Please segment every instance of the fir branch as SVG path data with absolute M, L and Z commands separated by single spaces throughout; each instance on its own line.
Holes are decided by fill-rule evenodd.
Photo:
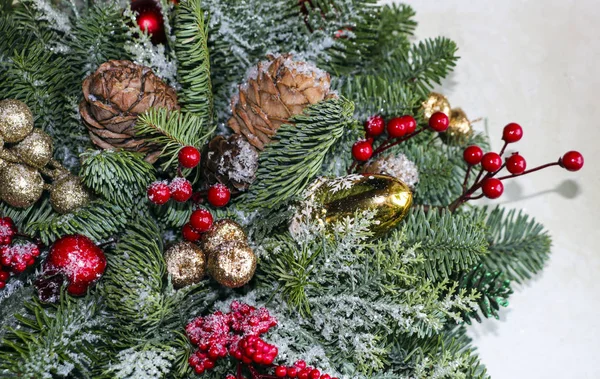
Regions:
M 328 151 L 344 133 L 348 129 L 353 127 L 354 121 L 352 117 L 354 108 L 352 103 L 344 99 L 333 99 L 316 104 L 305 109 L 302 115 L 294 116 L 288 125 L 284 125 L 279 129 L 274 141 L 261 154 L 259 158 L 259 167 L 256 180 L 245 197 L 244 207 L 252 208 L 264 207 L 271 208 L 277 206 L 294 196 L 301 193 L 320 170 Z
M 188 223 L 193 210 L 193 206 L 192 202 L 180 203 L 172 201 L 166 205 L 153 207 L 156 216 L 161 225 L 164 225 L 170 228 L 181 228 L 184 224 Z

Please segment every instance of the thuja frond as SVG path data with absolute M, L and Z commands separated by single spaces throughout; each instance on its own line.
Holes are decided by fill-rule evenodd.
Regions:
M 246 197 L 246 205 L 250 208 L 265 207 L 272 208 L 303 191 L 319 171 L 328 151 L 344 133 L 355 122 L 352 117 L 354 108 L 353 103 L 343 98 L 324 101 L 305 109 L 302 115 L 294 116 L 288 125 L 284 125 L 279 129 L 274 141 L 260 154 L 257 178 Z
M 179 63 L 178 70 L 178 80 L 182 87 L 180 102 L 185 111 L 192 113 L 201 119 L 204 125 L 211 125 L 213 116 L 213 102 L 210 61 L 208 45 L 208 27 L 205 23 L 204 16 L 204 11 L 201 7 L 201 0 L 189 0 L 181 3 L 177 12 L 175 23 L 177 28 L 175 33 L 176 37 L 175 50 Z

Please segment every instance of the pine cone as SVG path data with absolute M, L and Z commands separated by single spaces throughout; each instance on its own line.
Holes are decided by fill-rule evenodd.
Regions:
M 103 63 L 96 72 L 88 76 L 82 83 L 84 99 L 79 106 L 80 113 L 88 129 L 93 143 L 104 149 L 122 149 L 147 153 L 146 161 L 153 162 L 157 159 L 160 152 L 155 147 L 148 144 L 142 139 L 136 138 L 134 128 L 138 114 L 142 113 L 152 107 L 164 107 L 168 109 L 178 109 L 176 92 L 153 73 L 150 68 L 138 65 L 130 61 L 118 61 L 114 60 Z
M 232 109 L 233 115 L 227 124 L 235 133 L 244 135 L 252 145 L 261 150 L 269 143 L 281 125 L 287 122 L 290 117 L 300 114 L 306 106 L 310 105 L 335 96 L 330 91 L 330 75 L 310 63 L 293 61 L 291 55 L 282 55 L 277 57 L 269 56 L 270 61 L 259 63 L 257 68 L 251 72 L 247 82 L 239 87 L 239 95 L 232 100 Z
M 254 147 L 239 134 L 233 134 L 226 139 L 222 136 L 215 136 L 209 143 L 202 160 L 203 165 L 202 170 L 205 182 L 209 186 L 215 184 L 220 183 L 225 185 L 230 188 L 232 187 L 240 191 L 246 190 L 254 180 L 256 171 L 258 167 L 258 152 Z

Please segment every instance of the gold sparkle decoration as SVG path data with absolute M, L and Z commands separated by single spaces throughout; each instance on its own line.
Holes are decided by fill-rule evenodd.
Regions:
M 243 286 L 249 282 L 252 278 L 256 269 L 257 259 L 252 249 L 245 242 L 231 242 L 218 246 L 217 250 L 208 256 L 208 271 L 212 278 L 222 285 L 231 288 L 237 288 Z
M 53 208 L 59 213 L 63 214 L 70 213 L 89 204 L 90 196 L 88 192 L 82 184 L 80 179 L 72 175 L 67 175 L 53 183 L 50 190 L 50 202 Z
M 20 142 L 14 146 L 11 150 L 25 163 L 36 168 L 44 168 L 52 158 L 53 152 L 53 142 L 51 137 L 41 129 L 36 128 Z
M 237 223 L 228 219 L 222 219 L 215 222 L 209 231 L 204 234 L 202 240 L 204 251 L 210 256 L 212 252 L 217 251 L 220 245 L 232 242 L 241 242 L 246 243 L 247 239 L 246 235 L 242 227 Z
M 8 163 L 0 172 L 0 198 L 11 206 L 21 208 L 27 208 L 37 201 L 40 197 L 43 191 L 44 182 L 39 172 L 31 167 L 25 165 L 12 163 Z
M 448 129 L 444 133 L 440 133 L 440 137 L 445 143 L 449 143 L 457 145 L 465 145 L 469 140 L 473 133 L 473 128 L 465 112 L 460 108 L 456 108 L 451 110 L 449 117 L 450 120 Z
M 443 95 L 435 92 L 431 92 L 426 100 L 422 104 L 422 109 L 426 120 L 428 120 L 433 114 L 437 112 L 441 112 L 450 117 L 451 108 L 450 104 L 447 98 Z
M 0 101 L 0 134 L 6 143 L 15 143 L 20 141 L 26 137 L 33 129 L 33 116 L 26 104 L 18 100 L 10 99 L 7 99 Z
M 168 272 L 171 277 L 174 288 L 180 288 L 194 284 L 199 283 L 205 275 L 206 271 L 206 258 L 204 252 L 196 245 L 190 242 L 180 242 L 170 247 L 166 252 L 164 256 Z
M 0 158 L 0 172 L 1 174 L 2 170 L 8 166 L 8 163 L 4 160 Z

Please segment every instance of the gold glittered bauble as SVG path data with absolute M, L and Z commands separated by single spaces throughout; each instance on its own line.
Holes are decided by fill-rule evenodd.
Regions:
M 254 274 L 256 268 L 257 260 L 256 256 L 252 250 L 246 243 L 240 242 L 229 242 L 218 247 L 218 249 L 208 256 L 208 271 L 212 278 L 222 285 L 231 288 L 235 288 L 243 286 L 251 280 Z
M 405 216 L 409 210 L 412 203 L 412 192 L 406 184 L 396 178 L 387 175 L 373 174 L 354 174 L 337 178 L 319 178 L 310 186 L 305 195 L 305 199 L 312 209 L 311 215 L 328 230 L 333 229 L 334 225 L 347 218 L 353 219 L 357 212 L 371 213 L 373 218 L 370 229 L 375 236 L 381 236 L 397 225 Z M 295 219 L 300 216 L 296 215 Z
M 164 256 L 167 268 L 167 271 L 170 275 L 174 287 L 180 288 L 194 284 L 199 283 L 205 275 L 206 271 L 206 258 L 204 252 L 196 245 L 190 242 L 180 242 L 170 247 L 166 252 Z
M 427 121 L 435 112 L 441 112 L 450 117 L 451 108 L 450 104 L 446 97 L 443 95 L 435 92 L 431 92 L 426 100 L 422 104 L 423 113 Z
M 11 150 L 20 157 L 23 162 L 33 167 L 40 168 L 46 166 L 51 159 L 53 154 L 53 142 L 51 137 L 41 129 L 35 128 L 26 138 L 14 146 Z
M 54 182 L 50 190 L 50 202 L 55 211 L 62 214 L 70 213 L 89 204 L 90 195 L 82 184 L 80 179 L 72 175 L 68 175 Z
M 20 141 L 26 137 L 33 129 L 33 116 L 26 104 L 18 100 L 10 99 L 7 99 L 0 101 L 0 134 L 6 143 L 15 143 Z
M 39 172 L 28 166 L 20 164 L 8 163 L 0 172 L 0 198 L 11 206 L 21 208 L 27 208 L 36 202 L 40 197 L 43 191 L 44 182 Z
M 473 133 L 473 129 L 471 123 L 463 110 L 459 108 L 451 110 L 449 117 L 449 126 L 446 132 L 440 133 L 440 137 L 444 142 L 459 145 L 465 145 L 469 140 Z
M 242 227 L 237 223 L 228 219 L 222 219 L 215 222 L 209 231 L 204 234 L 202 238 L 203 248 L 206 253 L 210 256 L 213 252 L 218 250 L 220 245 L 233 242 L 239 242 L 246 243 L 247 239 L 246 235 Z
M 8 162 L 7 162 L 4 160 L 0 158 L 0 175 L 2 171 L 2 170 L 8 166 Z

